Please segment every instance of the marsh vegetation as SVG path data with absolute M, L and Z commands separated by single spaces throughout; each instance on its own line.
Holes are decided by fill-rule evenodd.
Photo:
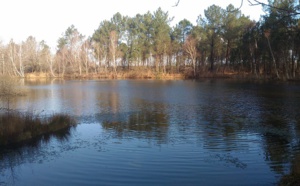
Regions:
M 66 114 L 54 114 L 45 118 L 38 116 L 40 115 L 35 115 L 31 113 L 23 113 L 11 111 L 12 112 L 8 112 L 0 114 L 0 146 L 9 145 L 26 141 L 40 136 L 45 134 L 49 134 L 64 129 L 72 127 L 76 124 L 75 120 L 70 116 Z
M 19 143 L 42 135 L 48 133 L 52 133 L 57 131 L 63 129 L 73 126 L 77 122 L 67 114 L 61 113 L 57 114 L 53 114 L 49 116 L 44 116 L 31 112 L 25 111 L 21 112 L 10 108 L 10 103 L 19 96 L 25 96 L 26 94 L 25 87 L 21 86 L 20 79 L 15 77 L 1 75 L 0 78 L 0 103 L 2 103 L 2 106 L 0 110 L 0 146 L 10 145 L 15 143 Z

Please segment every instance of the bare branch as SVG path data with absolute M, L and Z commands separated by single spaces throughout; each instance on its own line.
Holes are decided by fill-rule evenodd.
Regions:
M 176 1 L 178 2 L 172 7 L 177 7 L 180 1 L 181 0 Z
M 235 12 L 240 10 L 243 5 L 243 0 L 241 0 L 241 6 L 240 4 L 239 8 L 236 9 L 231 11 L 226 11 L 229 12 Z M 249 1 L 250 0 L 248 0 L 248 1 Z
M 300 14 L 300 12 L 299 12 L 296 10 L 293 11 L 286 9 L 274 6 L 273 6 L 269 4 L 264 3 L 258 0 L 246 0 L 248 1 L 250 6 L 255 6 L 260 5 L 269 7 L 275 9 L 289 13 L 290 13 L 291 16 Z

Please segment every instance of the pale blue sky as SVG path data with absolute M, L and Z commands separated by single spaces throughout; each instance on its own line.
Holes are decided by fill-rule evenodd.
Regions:
M 66 29 L 72 24 L 84 35 L 89 36 L 93 34 L 94 30 L 98 28 L 100 22 L 105 19 L 110 19 L 115 13 L 119 12 L 123 15 L 134 16 L 138 13 L 142 14 L 148 11 L 153 12 L 159 7 L 169 12 L 170 17 L 174 17 L 174 21 L 170 24 L 174 25 L 185 18 L 195 24 L 198 16 L 204 14 L 204 9 L 213 4 L 219 5 L 224 8 L 231 3 L 236 7 L 240 6 L 241 0 L 181 0 L 177 7 L 172 7 L 178 0 L 90 0 L 0 0 L 1 7 L 0 12 L 0 41 L 7 43 L 12 38 L 17 42 L 24 41 L 30 35 L 34 36 L 38 41 L 45 40 L 48 45 L 54 50 L 56 46 L 57 40 Z M 249 6 L 247 0 L 244 0 L 244 4 L 241 10 L 245 15 L 249 15 L 251 19 L 258 20 L 263 11 L 261 6 Z

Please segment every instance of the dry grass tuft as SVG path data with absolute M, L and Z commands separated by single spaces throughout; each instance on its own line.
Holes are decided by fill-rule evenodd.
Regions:
M 18 143 L 27 140 L 40 136 L 44 134 L 50 133 L 64 129 L 75 125 L 76 124 L 75 120 L 66 114 L 54 114 L 48 118 L 40 118 L 30 113 L 8 112 L 0 114 L 0 146 L 9 145 L 9 144 Z

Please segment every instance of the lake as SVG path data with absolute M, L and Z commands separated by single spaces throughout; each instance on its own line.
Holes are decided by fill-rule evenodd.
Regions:
M 0 149 L 0 185 L 187 185 L 275 185 L 283 175 L 289 173 L 293 158 L 300 153 L 300 83 L 279 82 L 275 83 L 229 80 L 205 79 L 202 80 L 59 80 L 31 82 L 24 81 L 28 94 L 11 101 L 10 107 L 17 110 L 33 112 L 41 117 L 46 117 L 54 113 L 67 113 L 75 116 L 78 122 L 76 127 L 43 137 L 18 146 L 4 148 Z

